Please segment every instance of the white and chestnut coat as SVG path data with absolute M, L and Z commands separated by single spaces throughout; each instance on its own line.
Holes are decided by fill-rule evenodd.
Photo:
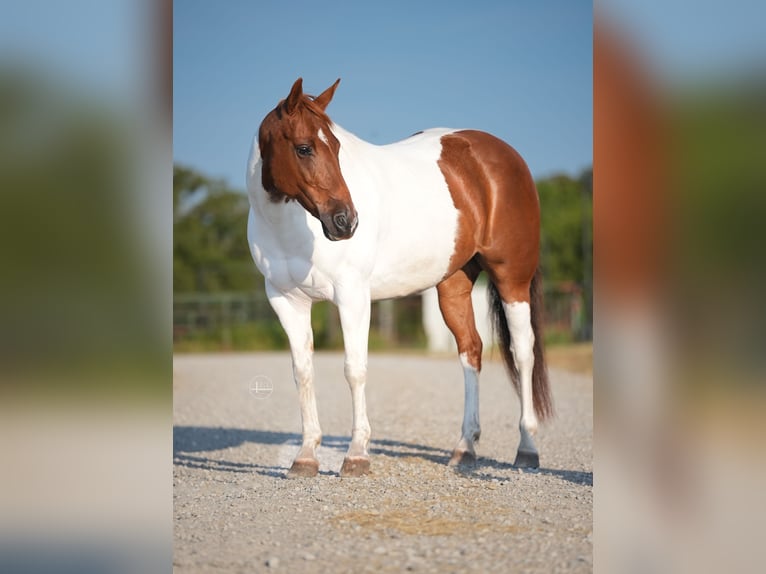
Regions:
M 319 471 L 315 448 L 322 441 L 313 388 L 311 302 L 326 299 L 338 305 L 346 349 L 345 374 L 351 388 L 354 412 L 352 439 L 341 473 L 354 476 L 368 473 L 370 432 L 364 395 L 371 300 L 405 296 L 437 285 L 442 315 L 457 341 L 466 384 L 463 432 L 450 463 L 457 464 L 473 460 L 479 435 L 478 388 L 482 343 L 475 328 L 470 293 L 480 270 L 488 272 L 503 354 L 522 400 L 521 439 L 515 464 L 537 467 L 539 458 L 532 439 L 539 419 L 549 417 L 552 409 L 539 332 L 539 205 L 534 183 L 524 162 L 514 149 L 486 132 L 432 128 L 395 144 L 379 146 L 365 142 L 332 122 L 325 112 L 339 82 L 314 99 L 303 94 L 300 78 L 284 101 L 266 116 L 254 141 L 247 167 L 247 184 L 251 208 L 248 225 L 248 240 L 254 261 L 265 277 L 267 294 L 289 338 L 303 421 L 303 443 L 289 474 L 309 477 Z

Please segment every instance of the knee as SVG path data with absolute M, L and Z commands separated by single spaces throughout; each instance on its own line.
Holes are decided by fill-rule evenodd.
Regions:
M 348 383 L 352 385 L 364 383 L 366 379 L 366 365 L 361 363 L 346 361 L 344 367 L 344 373 Z
M 296 384 L 300 386 L 310 383 L 313 378 L 312 374 L 313 370 L 311 360 L 298 360 L 294 359 L 293 364 L 293 373 Z

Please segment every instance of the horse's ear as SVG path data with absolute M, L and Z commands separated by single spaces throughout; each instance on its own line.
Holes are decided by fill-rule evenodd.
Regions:
M 314 103 L 315 103 L 324 111 L 332 99 L 334 95 L 336 89 L 340 82 L 340 78 L 338 78 L 335 83 L 314 99 Z
M 302 84 L 303 79 L 299 77 L 294 83 L 288 96 L 285 102 L 286 111 L 288 115 L 292 115 L 300 102 L 303 95 Z

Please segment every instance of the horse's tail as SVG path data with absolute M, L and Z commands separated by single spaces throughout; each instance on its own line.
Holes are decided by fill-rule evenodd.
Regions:
M 543 302 L 543 294 L 541 273 L 538 266 L 531 283 L 530 290 L 530 302 L 531 324 L 534 335 L 534 364 L 532 378 L 532 389 L 534 410 L 539 420 L 543 421 L 553 416 L 553 406 L 547 369 L 544 355 L 542 322 Z M 495 336 L 499 339 L 502 356 L 516 391 L 520 394 L 520 383 L 519 372 L 511 348 L 512 340 L 501 298 L 495 285 L 490 281 L 488 288 L 489 304 Z

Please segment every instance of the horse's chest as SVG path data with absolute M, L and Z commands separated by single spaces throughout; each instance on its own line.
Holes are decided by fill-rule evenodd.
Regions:
M 283 285 L 279 286 L 286 290 L 292 287 L 296 287 L 302 291 L 309 297 L 315 300 L 325 300 L 332 299 L 334 295 L 333 281 L 321 270 L 314 266 L 308 261 L 296 258 L 286 260 L 285 263 L 286 272 L 283 276 Z
M 316 300 L 325 300 L 334 298 L 334 282 L 321 268 L 316 266 L 310 259 L 303 256 L 278 253 L 269 258 L 270 264 L 265 274 L 270 283 L 280 291 L 287 292 L 297 288 L 310 298 Z
M 311 222 L 304 216 L 301 225 L 292 226 L 290 233 L 280 233 L 270 224 L 251 212 L 249 226 L 249 241 L 255 263 L 266 279 L 277 289 L 284 292 L 292 291 L 297 288 L 313 299 L 331 299 L 334 293 L 333 282 L 326 272 L 315 264 L 314 245 L 319 238 L 312 234 L 307 225 Z

